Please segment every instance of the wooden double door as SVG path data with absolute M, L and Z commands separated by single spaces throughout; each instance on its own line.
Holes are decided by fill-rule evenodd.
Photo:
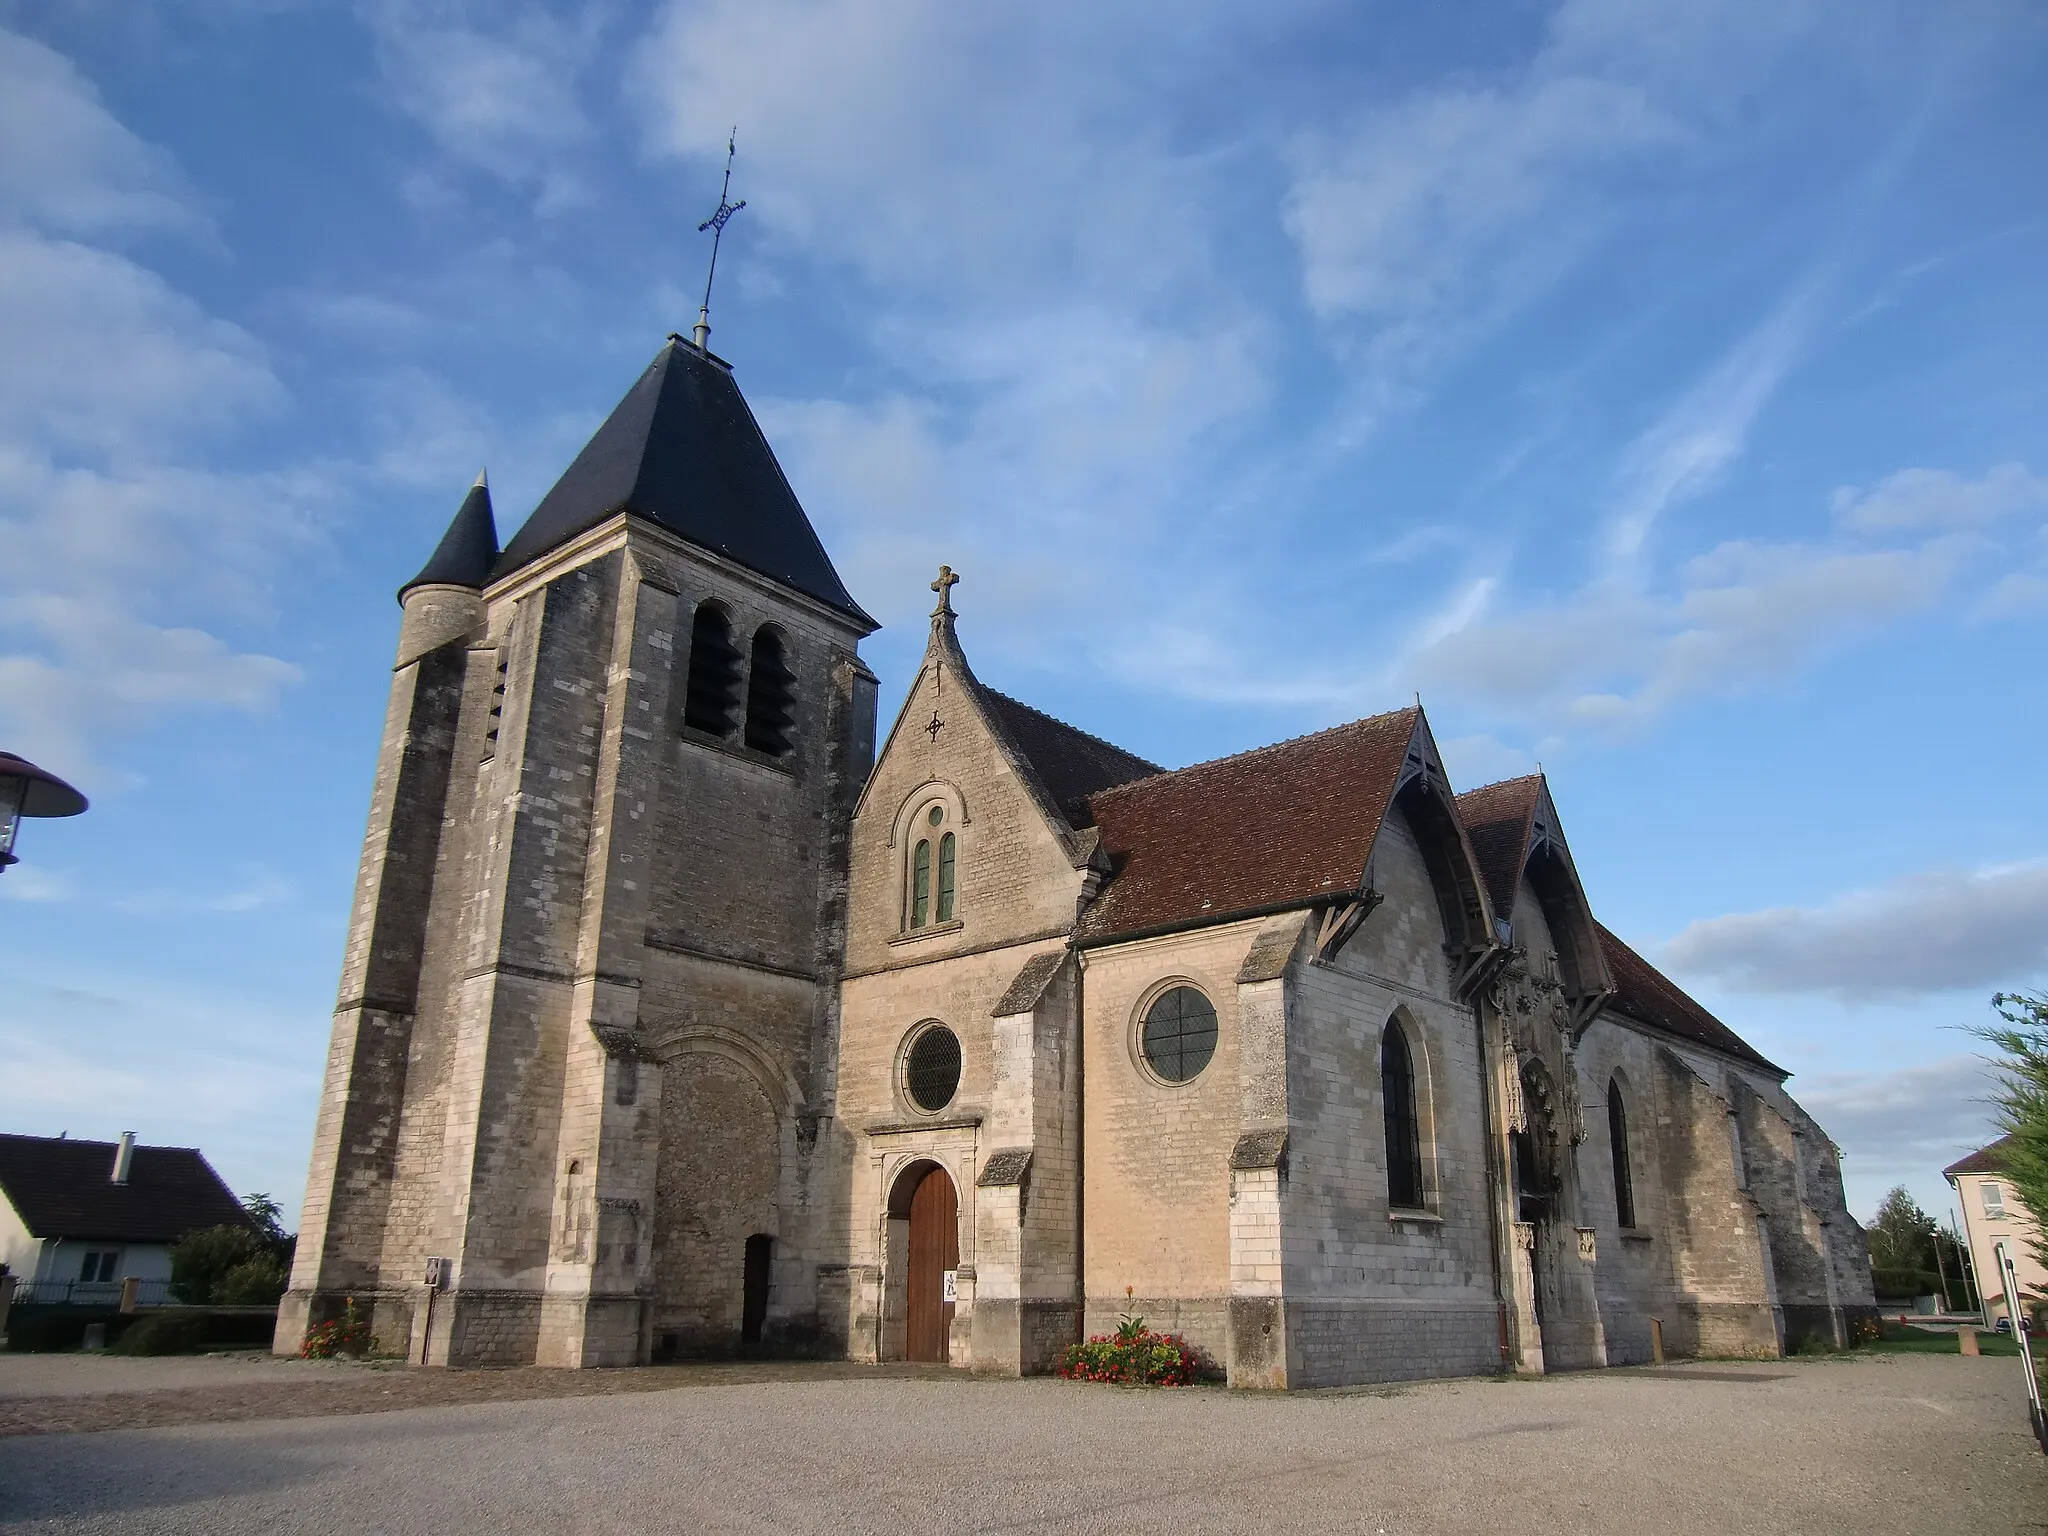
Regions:
M 906 1292 L 906 1358 L 913 1361 L 949 1362 L 949 1337 L 956 1304 L 947 1297 L 948 1280 L 958 1268 L 958 1199 L 952 1180 L 942 1167 L 928 1166 L 910 1199 Z

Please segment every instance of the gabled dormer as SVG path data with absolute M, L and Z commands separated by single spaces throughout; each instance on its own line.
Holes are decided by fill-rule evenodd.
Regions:
M 1530 964 L 1546 966 L 1554 953 L 1560 982 L 1579 1024 L 1590 1019 L 1615 986 L 1603 949 L 1598 925 L 1593 917 L 1544 775 L 1539 773 L 1482 787 L 1458 797 L 1457 806 L 1478 855 L 1495 915 L 1505 926 L 1502 937 L 1507 944 L 1526 950 Z

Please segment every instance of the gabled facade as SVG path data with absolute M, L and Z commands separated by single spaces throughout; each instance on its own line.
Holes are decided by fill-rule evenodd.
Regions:
M 1200 1346 L 1238 1386 L 1272 1388 L 1620 1363 L 1668 1350 L 1770 1354 L 1870 1303 L 1861 1231 L 1845 1212 L 1833 1147 L 1783 1090 L 1783 1075 L 1596 922 L 1543 779 L 1454 793 L 1420 706 L 1171 772 L 983 686 L 963 655 L 944 568 L 923 663 L 879 753 L 859 640 L 872 626 L 840 584 L 722 363 L 673 340 L 501 555 L 481 481 L 404 602 L 401 640 L 283 1349 L 349 1295 L 374 1299 L 378 1332 L 427 1362 L 594 1364 L 760 1348 L 1042 1372 L 1067 1344 L 1133 1310 Z
M 2009 1265 L 2022 1310 L 2033 1313 L 2037 1327 L 2048 1302 L 2048 1267 L 2042 1263 L 2042 1227 L 2038 1217 L 2022 1202 L 2008 1175 L 2006 1161 L 2009 1138 L 2004 1136 L 1944 1169 L 1944 1177 L 1957 1192 L 1974 1276 L 1979 1287 L 1982 1316 L 1987 1328 L 2008 1317 L 2010 1312 L 2003 1279 Z
M 171 1275 L 170 1248 L 189 1231 L 248 1222 L 246 1212 L 198 1149 L 138 1145 L 131 1132 L 116 1143 L 0 1134 L 0 1267 L 40 1298 L 106 1304 L 119 1300 L 123 1280 L 168 1281 Z

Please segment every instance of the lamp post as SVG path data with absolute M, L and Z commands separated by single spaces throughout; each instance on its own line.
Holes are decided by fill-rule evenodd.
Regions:
M 0 871 L 17 862 L 13 848 L 20 820 L 26 817 L 61 817 L 79 814 L 88 808 L 87 798 L 64 780 L 13 753 L 0 751 Z

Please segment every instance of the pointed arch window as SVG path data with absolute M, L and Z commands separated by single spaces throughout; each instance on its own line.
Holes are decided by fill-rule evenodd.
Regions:
M 794 698 L 794 675 L 788 663 L 786 645 L 781 633 L 772 626 L 764 626 L 754 635 L 748 683 L 744 741 L 748 747 L 775 756 L 787 755 L 792 745 L 795 719 Z
M 937 881 L 936 920 L 941 923 L 951 922 L 954 917 L 957 893 L 957 855 L 955 835 L 949 831 L 940 836 L 937 859 Z
M 910 909 L 910 928 L 917 929 L 928 926 L 930 921 L 930 908 L 932 865 L 932 848 L 929 839 L 919 839 L 916 845 L 912 862 Z
M 921 809 L 912 821 L 915 837 L 905 875 L 907 929 L 913 931 L 956 922 L 958 903 L 958 843 L 955 833 L 947 824 L 948 811 L 943 804 L 930 804 Z
M 740 687 L 741 656 L 732 639 L 730 622 L 724 609 L 713 600 L 700 604 L 693 618 L 683 720 L 686 727 L 722 738 L 730 737 L 736 726 Z
M 1621 1228 L 1630 1229 L 1636 1226 L 1632 1174 L 1625 1103 L 1618 1079 L 1610 1079 L 1607 1095 L 1607 1112 L 1615 1198 L 1618 1224 Z
M 1425 1205 L 1416 1076 L 1410 1048 L 1398 1021 L 1390 1021 L 1383 1034 L 1380 1059 L 1389 1204 L 1395 1208 L 1420 1209 Z

